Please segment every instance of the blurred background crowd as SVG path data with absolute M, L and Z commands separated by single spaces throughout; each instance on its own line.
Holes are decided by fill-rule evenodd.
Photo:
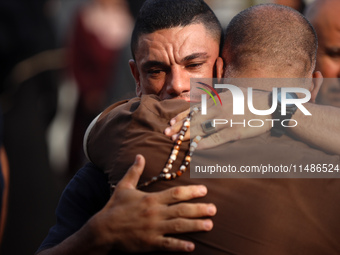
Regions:
M 128 66 L 130 55 L 129 41 L 135 18 L 144 0 L 1 0 L 0 5 L 0 105 L 2 114 L 0 134 L 0 146 L 6 150 L 8 163 L 4 151 L 0 150 L 3 173 L 1 180 L 1 190 L 4 195 L 0 201 L 2 210 L 1 219 L 7 214 L 7 219 L 1 221 L 0 230 L 2 236 L 1 254 L 33 254 L 55 221 L 54 211 L 61 193 L 70 178 L 86 161 L 82 148 L 83 135 L 90 121 L 102 111 L 105 107 L 118 100 L 133 97 L 135 93 L 135 85 Z M 272 2 L 288 5 L 300 11 L 311 1 L 287 0 L 206 0 L 225 27 L 234 15 L 251 5 Z

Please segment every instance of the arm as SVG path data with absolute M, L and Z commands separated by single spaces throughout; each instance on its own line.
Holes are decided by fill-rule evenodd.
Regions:
M 212 227 L 212 223 L 210 219 L 201 220 L 196 218 L 215 215 L 216 211 L 215 206 L 204 204 L 191 204 L 187 203 L 175 204 L 176 203 L 205 195 L 207 191 L 204 186 L 198 186 L 178 187 L 156 193 L 147 193 L 140 191 L 135 188 L 139 178 L 143 170 L 145 162 L 143 157 L 137 155 L 135 164 L 130 168 L 125 176 L 117 186 L 115 192 L 104 207 L 84 224 L 80 229 L 60 243 L 52 248 L 41 251 L 38 255 L 69 254 L 106 254 L 112 249 L 121 250 L 131 252 L 139 252 L 157 250 L 186 251 L 192 251 L 194 247 L 193 243 L 163 236 L 166 234 L 188 232 L 195 231 L 209 231 Z
M 339 130 L 340 122 L 340 108 L 330 106 L 320 105 L 312 103 L 308 103 L 303 105 L 311 112 L 312 116 L 306 116 L 298 109 L 292 118 L 298 122 L 298 126 L 291 128 L 287 128 L 288 132 L 293 136 L 311 146 L 319 148 L 332 154 L 340 155 L 340 134 Z M 193 137 L 197 135 L 203 136 L 207 135 L 203 131 L 201 125 L 204 121 L 215 118 L 224 119 L 233 119 L 236 121 L 254 119 L 272 119 L 271 115 L 263 116 L 257 116 L 245 110 L 245 116 L 233 116 L 231 111 L 232 107 L 232 99 L 230 93 L 220 93 L 223 103 L 223 108 L 210 103 L 210 107 L 207 115 L 196 114 L 192 120 L 189 134 Z M 263 122 L 266 124 L 260 128 L 258 127 L 254 128 L 246 126 L 238 125 L 232 128 L 228 125 L 216 125 L 216 132 L 202 139 L 198 147 L 202 149 L 214 147 L 227 142 L 256 136 L 269 131 L 271 127 L 270 122 Z M 180 129 L 182 125 L 182 120 L 188 115 L 188 110 L 176 116 L 169 124 L 173 125 L 165 130 L 165 135 L 172 136 L 174 140 Z M 269 92 L 261 92 L 257 91 L 254 95 L 255 109 L 270 109 L 268 100 Z M 187 134 L 186 139 L 191 138 Z
M 233 115 L 233 101 L 232 94 L 229 92 L 223 92 L 219 94 L 223 105 L 215 105 L 211 97 L 207 102 L 207 115 L 203 115 L 199 112 L 193 115 L 190 127 L 190 132 L 187 132 L 185 139 L 189 139 L 198 135 L 203 137 L 198 146 L 198 148 L 203 149 L 214 147 L 227 142 L 253 137 L 264 133 L 270 130 L 271 126 L 270 122 L 264 120 L 272 118 L 270 115 L 257 116 L 252 113 L 245 106 L 245 115 Z M 175 140 L 183 122 L 183 119 L 189 114 L 189 109 L 179 114 L 170 121 L 171 126 L 165 129 L 165 134 L 172 137 L 173 140 Z M 269 109 L 268 100 L 269 92 L 257 91 L 253 90 L 254 106 L 257 109 Z M 202 128 L 202 123 L 215 119 L 221 119 L 229 121 L 225 124 L 217 124 L 215 128 L 215 132 L 208 134 L 205 133 Z M 261 128 L 254 128 L 246 124 L 243 127 L 243 124 L 236 124 L 231 127 L 231 120 L 235 123 L 247 123 L 251 119 L 262 119 L 264 124 Z M 246 89 L 240 87 L 245 93 Z
M 340 108 L 330 106 L 313 104 L 314 103 L 308 103 L 304 106 L 311 112 L 312 116 L 305 116 L 299 109 L 292 117 L 300 123 L 294 128 L 289 128 L 289 132 L 300 140 L 303 141 L 311 146 L 319 148 L 323 150 L 332 154 L 340 155 L 340 134 L 339 130 L 340 124 Z

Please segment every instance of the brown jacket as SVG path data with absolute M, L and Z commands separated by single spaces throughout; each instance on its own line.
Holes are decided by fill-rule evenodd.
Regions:
M 179 237 L 195 241 L 196 247 L 194 254 L 283 254 L 340 254 L 340 179 L 333 178 L 315 179 L 298 179 L 291 175 L 287 175 L 288 178 L 263 179 L 255 178 L 190 178 L 190 173 L 186 173 L 173 181 L 160 181 L 146 188 L 145 191 L 156 191 L 179 185 L 204 184 L 208 189 L 208 195 L 204 198 L 193 201 L 214 203 L 218 210 L 217 215 L 213 217 L 214 227 L 211 232 L 183 234 Z M 173 143 L 163 132 L 170 119 L 188 107 L 188 103 L 177 100 L 160 101 L 156 96 L 145 96 L 141 99 L 136 98 L 122 104 L 112 106 L 103 113 L 90 133 L 87 146 L 90 160 L 109 174 L 109 182 L 117 183 L 134 160 L 136 153 L 142 153 L 146 159 L 146 168 L 141 179 L 142 183 L 159 174 L 170 154 Z M 287 136 L 276 138 L 267 133 L 259 137 L 233 142 L 208 150 L 196 151 L 192 162 L 199 165 L 228 164 L 235 166 L 269 164 L 308 164 L 315 163 L 340 164 L 339 156 L 329 155 L 306 145 Z M 181 146 L 181 151 L 174 169 L 179 166 L 188 147 L 188 141 Z

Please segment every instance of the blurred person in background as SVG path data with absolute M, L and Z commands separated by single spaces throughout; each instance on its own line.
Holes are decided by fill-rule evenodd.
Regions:
M 333 106 L 340 107 L 340 84 L 339 80 L 340 76 L 340 19 L 339 15 L 340 11 L 340 0 L 316 0 L 311 4 L 309 5 L 306 11 L 306 16 L 312 24 L 317 32 L 319 43 L 317 58 L 316 70 L 321 71 L 325 79 L 326 78 L 338 78 L 336 79 L 326 79 L 321 89 L 317 100 L 319 103 Z
M 127 62 L 131 57 L 129 49 L 129 39 L 132 31 L 134 6 L 139 6 L 141 1 L 130 1 L 130 5 L 126 0 L 94 0 L 89 1 L 78 10 L 75 16 L 74 25 L 69 36 L 69 40 L 67 44 L 68 51 L 69 73 L 70 77 L 75 81 L 78 92 L 78 102 L 75 110 L 69 148 L 68 173 L 71 177 L 86 161 L 82 148 L 82 140 L 87 127 L 95 116 L 107 106 L 113 102 L 123 99 L 135 96 L 135 86 L 129 70 L 128 66 L 120 64 Z
M 61 53 L 56 47 L 54 33 L 49 18 L 48 1 L 44 0 L 27 1 L 23 0 L 2 0 L 0 5 L 0 100 L 3 112 L 4 125 L 3 130 L 3 145 L 6 150 L 11 171 L 9 190 L 7 220 L 0 254 L 28 254 L 33 253 L 50 225 L 54 220 L 52 216 L 60 193 L 55 184 L 55 179 L 49 165 L 45 135 L 47 127 L 54 116 L 56 107 L 58 78 L 60 69 L 63 65 Z M 1 222 L 1 229 L 5 226 Z M 2 158 L 0 162 L 5 163 Z

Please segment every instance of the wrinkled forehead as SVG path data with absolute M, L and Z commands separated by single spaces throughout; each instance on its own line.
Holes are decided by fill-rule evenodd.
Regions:
M 164 58 L 164 55 L 172 55 L 174 58 L 179 59 L 194 53 L 201 53 L 205 52 L 209 55 L 214 55 L 219 49 L 219 40 L 209 33 L 203 24 L 192 24 L 184 27 L 179 26 L 172 28 L 158 30 L 152 33 L 147 34 L 143 34 L 139 37 L 135 54 L 137 62 L 146 56 L 156 61 L 160 57 Z

